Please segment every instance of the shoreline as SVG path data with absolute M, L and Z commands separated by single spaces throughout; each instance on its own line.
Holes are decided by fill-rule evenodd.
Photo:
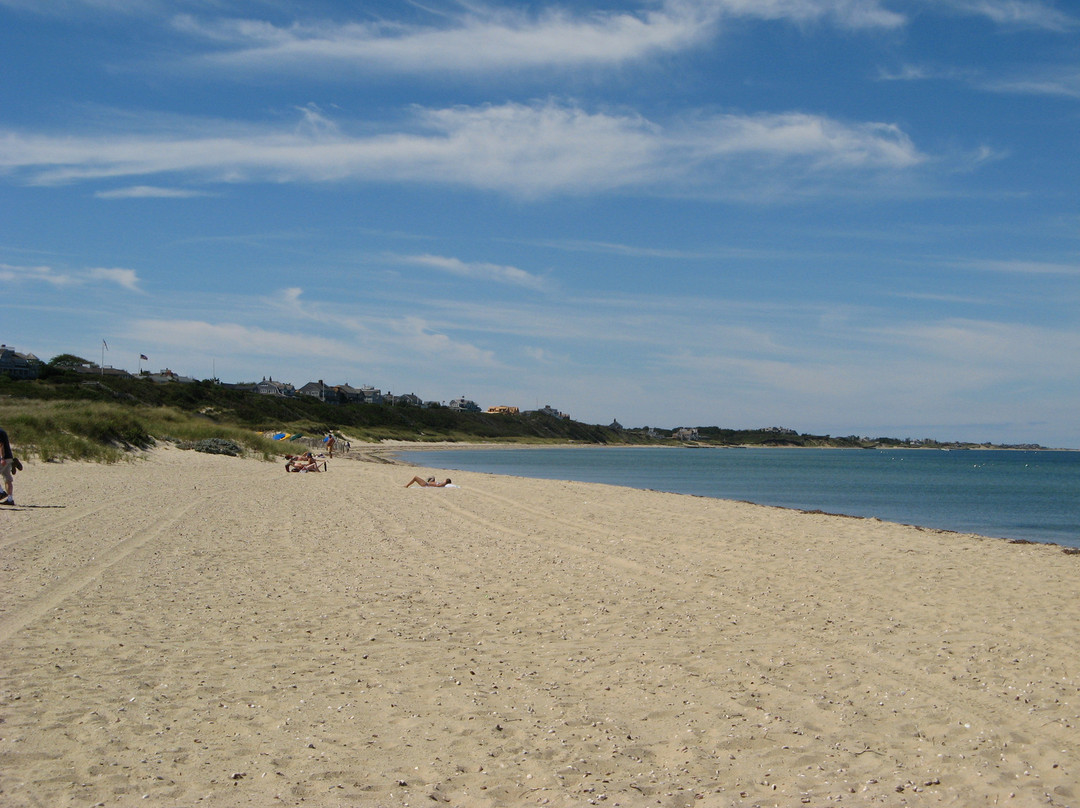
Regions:
M 875 520 L 924 530 L 948 533 L 980 535 L 984 538 L 1015 544 L 1035 543 L 1059 548 L 1066 554 L 1080 554 L 1080 543 L 1076 543 L 1080 536 L 1059 538 L 1032 538 L 1023 536 L 993 535 L 992 533 L 946 527 L 903 519 L 845 512 L 841 510 L 826 510 L 824 506 L 811 506 L 789 505 L 758 501 L 744 496 L 725 496 L 667 489 L 658 489 L 621 482 L 613 482 L 609 484 L 641 491 L 653 491 L 752 504 L 764 507 L 773 507 L 805 513 L 819 513 L 846 518 Z M 675 449 L 684 447 L 618 446 L 518 446 L 495 444 L 461 444 L 445 443 L 429 450 L 435 453 L 446 451 L 502 450 L 509 449 L 609 449 Z M 396 462 L 408 465 L 418 465 L 412 461 L 398 456 L 398 452 L 425 452 L 429 449 L 410 446 L 397 446 L 387 450 L 386 456 L 392 459 L 379 462 Z M 566 481 L 590 482 L 566 477 L 532 477 L 525 473 L 517 474 L 507 470 L 487 472 L 481 469 L 473 469 L 477 473 L 507 474 L 525 479 L 557 479 Z M 810 447 L 737 447 L 744 448 L 794 449 Z M 995 452 L 1008 450 L 990 449 L 976 449 L 971 452 Z M 444 467 L 443 471 L 456 471 Z M 917 451 L 912 448 L 901 451 Z M 828 447 L 812 447 L 818 449 Z
M 94 805 L 306 806 L 310 808 L 388 808 L 429 803 L 486 807 L 602 805 L 638 807 L 842 805 L 1074 804 L 1080 797 L 1080 603 L 1076 597 L 1080 568 L 1046 545 L 1017 545 L 887 523 L 615 486 L 460 472 L 454 489 L 405 488 L 409 466 L 331 460 L 329 473 L 285 474 L 279 464 L 169 449 L 156 450 L 138 465 L 34 464 L 19 475 L 19 507 L 0 510 L 5 585 L 0 591 L 0 802 L 9 808 Z
M 818 451 L 825 450 L 862 452 L 868 451 L 935 452 L 1026 452 L 1037 453 L 1080 452 L 1080 449 L 1039 447 L 1027 448 L 987 445 L 956 447 L 895 446 L 867 447 L 821 446 L 784 446 L 753 444 L 699 444 L 695 443 L 667 444 L 605 444 L 570 442 L 560 443 L 542 443 L 502 441 L 498 442 L 408 441 L 388 439 L 378 442 L 353 441 L 353 449 L 361 448 L 372 453 L 403 451 L 503 450 L 508 449 L 682 449 L 735 450 L 759 449 L 764 450 L 795 450 Z

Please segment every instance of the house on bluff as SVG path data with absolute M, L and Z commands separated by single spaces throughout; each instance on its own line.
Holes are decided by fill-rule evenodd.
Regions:
M 4 345 L 0 345 L 0 374 L 5 374 L 14 379 L 36 379 L 39 375 L 42 363 L 36 356 L 31 353 L 26 354 L 17 352 L 11 347 Z

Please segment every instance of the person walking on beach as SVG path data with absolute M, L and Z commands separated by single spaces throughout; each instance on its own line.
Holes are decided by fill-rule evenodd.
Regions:
M 13 497 L 14 458 L 8 435 L 4 429 L 0 428 L 0 478 L 3 482 L 5 497 L 0 498 L 0 504 L 15 505 Z
M 333 457 L 333 452 L 336 442 L 336 440 L 332 432 L 328 433 L 325 441 L 329 458 L 332 459 Z

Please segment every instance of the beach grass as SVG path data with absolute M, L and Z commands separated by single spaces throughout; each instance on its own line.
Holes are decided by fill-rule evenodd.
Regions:
M 216 418 L 213 413 L 188 413 L 173 407 L 135 406 L 121 403 L 63 400 L 0 399 L 0 419 L 22 457 L 38 457 L 41 461 L 78 460 L 111 463 L 138 457 L 138 452 L 162 442 L 185 444 L 216 438 L 236 442 L 246 451 L 269 460 L 279 455 L 287 448 L 251 429 Z

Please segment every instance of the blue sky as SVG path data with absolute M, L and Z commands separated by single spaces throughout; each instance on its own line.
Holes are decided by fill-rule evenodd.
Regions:
M 655 0 L 651 2 L 333 2 L 327 0 L 0 0 L 0 341 L 43 357 L 75 352 L 117 367 L 169 368 L 199 378 L 344 382 L 445 401 L 463 395 L 481 404 L 552 405 L 586 422 L 646 425 L 788 426 L 805 432 L 1080 445 L 1080 8 L 1052 0 Z

